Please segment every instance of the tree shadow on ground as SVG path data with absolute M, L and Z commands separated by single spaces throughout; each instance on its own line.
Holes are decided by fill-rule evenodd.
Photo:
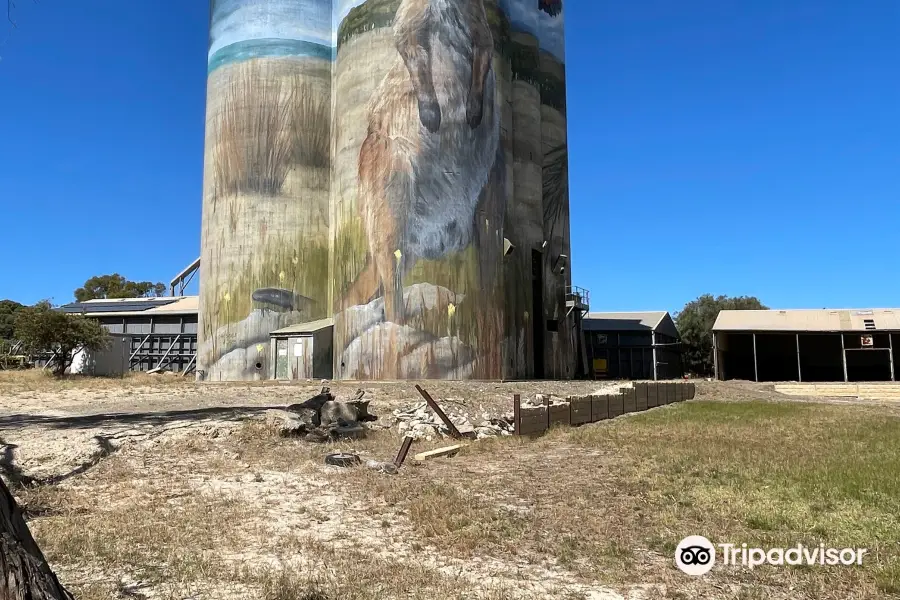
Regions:
M 0 437 L 0 443 L 3 447 L 0 453 L 0 473 L 6 480 L 11 487 L 34 487 L 42 485 L 54 485 L 85 472 L 97 464 L 104 458 L 115 452 L 119 447 L 112 444 L 108 438 L 97 434 L 94 438 L 98 445 L 98 449 L 86 460 L 76 467 L 65 473 L 53 475 L 43 478 L 38 478 L 25 474 L 15 462 L 14 452 L 18 445 L 7 443 Z
M 83 415 L 54 416 L 25 414 L 15 414 L 0 416 L 0 431 L 18 429 L 30 426 L 38 426 L 53 429 L 82 429 L 96 427 L 135 426 L 158 426 L 181 421 L 200 421 L 214 419 L 220 421 L 240 421 L 246 418 L 259 415 L 270 409 L 285 409 L 284 405 L 276 406 L 256 406 L 214 407 L 198 409 L 145 412 L 102 413 Z
M 170 429 L 172 424 L 185 423 L 189 426 L 197 422 L 209 421 L 226 422 L 239 422 L 259 415 L 272 408 L 284 409 L 284 406 L 241 406 L 237 407 L 214 407 L 200 409 L 129 413 L 102 413 L 87 415 L 55 416 L 22 414 L 0 416 L 0 431 L 13 431 L 28 426 L 62 430 L 69 430 L 101 428 L 106 429 L 123 429 L 127 431 L 97 433 L 93 436 L 98 448 L 83 462 L 69 471 L 44 478 L 36 478 L 26 474 L 15 461 L 15 451 L 18 446 L 0 438 L 0 473 L 11 487 L 32 487 L 42 485 L 54 485 L 86 472 L 121 447 L 121 443 L 115 445 L 116 440 L 131 437 L 135 434 L 128 430 L 139 428 L 146 430 L 138 436 L 157 434 L 156 428 L 162 428 L 157 432 Z

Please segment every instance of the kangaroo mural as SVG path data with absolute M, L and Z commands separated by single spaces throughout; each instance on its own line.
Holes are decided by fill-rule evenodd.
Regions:
M 551 269 L 560 254 L 568 255 L 563 0 L 210 0 L 210 31 L 197 372 L 201 380 L 256 379 L 270 376 L 273 330 L 333 316 L 331 355 L 334 377 L 362 379 L 496 379 L 508 374 L 527 376 L 541 357 L 528 340 L 543 322 L 561 321 L 562 295 L 569 277 Z M 543 309 L 534 308 L 534 249 L 542 251 Z M 552 342 L 541 353 L 547 362 L 565 363 L 563 343 Z M 533 237 L 504 221 L 509 210 L 533 227 Z
M 397 324 L 404 321 L 403 277 L 418 259 L 439 259 L 466 248 L 483 228 L 476 226 L 477 214 L 497 214 L 496 207 L 484 206 L 498 197 L 484 190 L 498 162 L 500 116 L 496 105 L 495 75 L 492 67 L 493 39 L 482 0 L 402 0 L 394 19 L 394 42 L 399 56 L 373 95 L 368 108 L 368 131 L 359 154 L 359 208 L 364 222 L 368 246 L 368 263 L 344 296 L 342 309 L 369 302 L 381 292 L 384 298 L 384 318 Z M 490 226 L 502 231 L 502 222 Z

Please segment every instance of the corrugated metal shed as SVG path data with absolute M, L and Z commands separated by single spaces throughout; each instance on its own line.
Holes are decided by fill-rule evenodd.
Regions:
M 599 312 L 589 313 L 583 320 L 583 331 L 614 332 L 634 332 L 641 331 L 648 332 L 652 331 L 667 335 L 677 339 L 680 335 L 670 314 L 666 311 L 641 311 L 637 312 Z
M 880 331 L 900 331 L 900 309 L 804 309 L 800 310 L 724 310 L 720 312 L 712 331 L 746 331 L 797 332 L 851 332 Z
M 651 311 L 647 312 L 596 312 L 588 313 L 584 318 L 584 330 L 615 331 L 655 330 L 668 313 L 664 311 Z

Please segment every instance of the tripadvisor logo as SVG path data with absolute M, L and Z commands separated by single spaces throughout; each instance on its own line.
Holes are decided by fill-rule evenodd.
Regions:
M 675 555 L 676 566 L 687 574 L 697 576 L 705 574 L 711 570 L 719 557 L 722 565 L 740 566 L 751 569 L 765 564 L 777 566 L 789 565 L 793 566 L 802 565 L 813 566 L 862 565 L 863 557 L 869 551 L 864 548 L 826 548 L 824 544 L 812 547 L 799 544 L 790 548 L 751 548 L 746 544 L 739 545 L 728 543 L 713 544 L 704 536 L 690 536 L 683 539 L 676 548 Z
M 702 575 L 710 571 L 715 564 L 716 556 L 715 546 L 706 538 L 702 536 L 688 536 L 681 541 L 678 545 L 675 552 L 675 561 L 678 568 L 687 574 L 697 576 Z

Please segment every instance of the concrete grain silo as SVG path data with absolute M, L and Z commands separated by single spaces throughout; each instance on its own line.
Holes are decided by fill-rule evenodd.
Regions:
M 542 176 L 555 155 L 544 150 L 565 141 L 565 123 L 557 109 L 542 126 L 546 108 L 541 94 L 543 27 L 551 31 L 551 42 L 561 39 L 561 17 L 557 0 L 434 0 L 216 0 L 212 1 L 204 190 L 198 371 L 200 379 L 227 380 L 304 377 L 302 349 L 291 351 L 279 338 L 332 327 L 328 349 L 334 377 L 353 379 L 479 378 L 524 377 L 556 370 L 550 348 L 536 355 L 534 342 L 548 315 L 561 319 L 561 308 L 542 308 L 547 293 L 551 305 L 566 283 L 553 282 L 545 239 L 551 231 L 550 253 L 568 246 L 568 205 L 564 231 L 546 222 Z M 562 69 L 561 57 L 551 68 Z
M 331 12 L 318 0 L 212 0 L 211 15 L 201 249 L 201 291 L 197 368 L 200 378 L 215 380 L 264 379 L 270 375 L 269 333 L 283 327 L 329 316 L 328 260 L 331 98 Z

